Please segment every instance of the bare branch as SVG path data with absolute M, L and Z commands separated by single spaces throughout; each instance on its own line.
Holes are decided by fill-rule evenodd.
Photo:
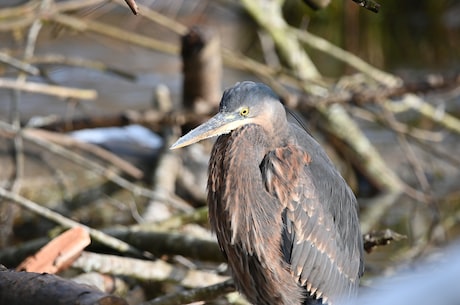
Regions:
M 196 270 L 188 270 L 174 266 L 159 259 L 154 261 L 148 261 L 111 255 L 99 254 L 88 252 L 83 252 L 79 258 L 72 264 L 72 267 L 84 270 L 86 272 L 95 271 L 100 273 L 109 274 L 120 276 L 126 276 L 144 281 L 163 281 L 174 282 L 189 288 L 215 284 L 222 282 L 228 278 L 228 276 L 221 276 L 211 272 Z
M 0 187 L 0 197 L 14 202 L 22 207 L 39 215 L 47 219 L 57 223 L 67 228 L 77 227 L 78 226 L 82 227 L 88 231 L 93 239 L 111 248 L 121 252 L 143 258 L 147 257 L 151 258 L 150 253 L 142 252 L 128 244 L 120 240 L 95 229 L 90 228 L 79 223 L 49 209 L 27 199 L 19 195 Z
M 360 6 L 364 7 L 364 8 L 369 10 L 375 13 L 378 13 L 381 5 L 371 0 L 352 0 Z
M 29 92 L 34 93 L 44 94 L 56 96 L 60 98 L 72 98 L 86 100 L 95 100 L 97 97 L 97 93 L 95 90 L 87 89 L 79 89 L 61 86 L 50 85 L 38 83 L 28 82 L 20 82 L 9 79 L 4 78 L 0 78 L 0 87 L 4 88 L 17 90 Z
M 363 237 L 364 241 L 364 248 L 367 253 L 369 253 L 378 246 L 386 245 L 393 241 L 398 241 L 408 238 L 405 236 L 397 233 L 389 229 L 384 230 L 376 232 L 372 232 L 364 235 Z
M 235 291 L 234 284 L 232 280 L 228 280 L 221 283 L 201 288 L 198 288 L 190 290 L 172 294 L 160 297 L 153 300 L 142 303 L 141 305 L 168 305 L 183 304 L 187 304 L 200 301 L 207 301 L 212 300 L 221 295 Z

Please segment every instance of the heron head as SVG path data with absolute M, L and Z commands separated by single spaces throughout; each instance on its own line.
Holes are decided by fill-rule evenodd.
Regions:
M 281 117 L 285 117 L 284 109 L 277 95 L 265 84 L 246 81 L 238 83 L 234 86 L 224 91 L 220 104 L 218 113 L 206 122 L 192 130 L 188 133 L 177 140 L 171 147 L 171 149 L 179 148 L 193 144 L 204 139 L 228 133 L 236 129 L 249 124 L 257 124 L 263 126 L 267 126 L 275 116 L 280 115 L 279 111 L 283 111 Z

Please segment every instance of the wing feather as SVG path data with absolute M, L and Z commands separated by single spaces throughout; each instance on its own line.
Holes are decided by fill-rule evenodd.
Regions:
M 286 248 L 282 250 L 294 276 L 298 278 L 299 284 L 306 287 L 309 294 L 317 298 L 321 298 L 329 304 L 335 303 L 342 297 L 351 297 L 356 291 L 362 270 L 362 246 L 356 207 L 356 200 L 346 184 L 333 167 L 324 152 L 316 147 L 312 155 L 297 145 L 290 145 L 274 150 L 267 155 L 264 168 L 269 172 L 263 174 L 268 191 L 278 199 L 285 209 L 283 216 L 284 227 L 282 248 L 289 244 L 290 254 L 286 255 Z M 347 217 L 355 217 L 351 223 L 353 227 L 342 230 L 343 225 L 349 225 Z M 327 162 L 322 162 L 325 157 Z M 315 162 L 322 163 L 318 166 Z

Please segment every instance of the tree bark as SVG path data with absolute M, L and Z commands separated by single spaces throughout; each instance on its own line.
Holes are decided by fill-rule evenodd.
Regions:
M 89 286 L 78 284 L 72 281 L 63 279 L 55 275 L 24 272 L 18 272 L 3 270 L 0 274 L 0 305 L 33 305 L 40 304 L 69 305 L 73 304 L 84 305 L 93 305 L 97 304 L 112 305 L 128 305 L 126 301 L 118 297 L 112 296 L 102 292 Z

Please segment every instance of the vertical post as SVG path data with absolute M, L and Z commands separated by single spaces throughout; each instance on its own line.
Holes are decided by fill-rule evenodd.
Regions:
M 182 38 L 182 43 L 181 54 L 183 62 L 183 104 L 186 109 L 192 110 L 197 113 L 209 113 L 212 108 L 216 108 L 219 103 L 221 93 L 222 63 L 219 37 L 214 30 L 194 27 Z

